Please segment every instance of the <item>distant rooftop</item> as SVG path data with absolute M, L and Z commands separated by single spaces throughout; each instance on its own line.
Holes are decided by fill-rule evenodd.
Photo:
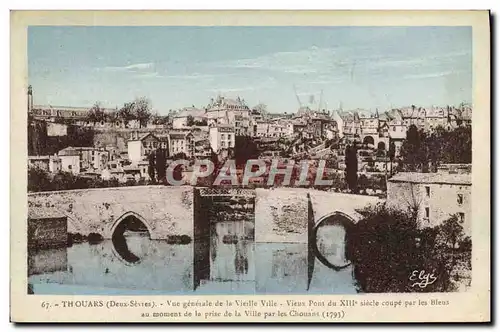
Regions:
M 33 105 L 31 109 L 38 110 L 36 109 L 47 110 L 51 109 L 55 110 L 72 111 L 87 112 L 93 107 L 91 106 L 84 107 L 66 106 L 45 105 Z M 107 108 L 101 107 L 101 108 L 104 112 L 108 112 L 117 111 L 117 108 Z
M 141 141 L 148 137 L 149 136 L 151 136 L 157 140 L 159 140 L 159 138 L 150 132 L 146 133 L 145 133 L 139 136 L 138 133 L 136 133 L 132 134 L 132 137 L 128 140 L 131 141 Z
M 79 155 L 79 152 L 84 151 L 98 150 L 97 148 L 91 147 L 73 147 L 69 146 L 71 147 L 67 147 L 59 151 L 58 154 L 60 156 L 72 156 Z
M 387 180 L 390 182 L 397 182 L 418 183 L 441 184 L 472 185 L 471 178 L 471 174 L 459 174 L 437 173 L 429 173 L 407 172 L 403 172 L 395 175 Z
M 204 117 L 205 115 L 205 110 L 196 108 L 194 107 L 187 107 L 183 109 L 176 115 L 175 114 L 175 118 L 182 118 L 190 116 L 195 117 Z

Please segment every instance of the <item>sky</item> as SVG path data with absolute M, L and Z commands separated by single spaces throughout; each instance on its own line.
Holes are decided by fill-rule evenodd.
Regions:
M 263 102 L 271 113 L 295 112 L 300 105 L 328 109 L 384 109 L 415 104 L 421 106 L 442 105 L 472 102 L 472 27 L 185 27 L 116 27 L 36 26 L 28 28 L 28 79 L 33 88 L 34 104 L 85 107 L 99 102 L 106 107 L 119 107 L 137 97 L 150 98 L 154 110 L 161 114 L 167 114 L 169 110 L 190 106 L 203 107 L 219 95 L 231 98 L 242 97 L 250 107 Z

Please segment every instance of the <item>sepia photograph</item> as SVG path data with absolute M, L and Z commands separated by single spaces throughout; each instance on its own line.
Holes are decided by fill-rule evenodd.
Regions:
M 321 296 L 364 295 L 350 306 L 378 306 L 367 294 L 470 294 L 476 281 L 474 250 L 489 243 L 489 235 L 474 228 L 489 224 L 473 214 L 473 187 L 479 184 L 477 161 L 488 157 L 473 152 L 473 131 L 477 132 L 477 111 L 487 115 L 489 109 L 478 109 L 474 29 L 472 24 L 444 25 L 326 25 L 288 24 L 196 25 L 193 18 L 190 24 L 76 24 L 35 24 L 26 26 L 26 70 L 18 92 L 25 101 L 23 132 L 26 154 L 25 233 L 21 236 L 25 250 L 24 295 L 34 299 L 49 295 L 70 296 L 68 301 L 42 305 L 66 308 L 104 306 L 81 296 L 113 296 L 107 307 L 133 307 L 134 296 L 164 295 L 195 302 L 199 309 L 203 296 L 238 295 L 235 306 L 253 306 L 252 295 L 269 295 L 262 306 L 274 306 L 273 295 L 315 295 L 307 301 L 286 299 L 287 317 L 343 318 L 346 312 L 320 313 L 296 309 L 302 306 L 336 306 Z M 427 305 L 444 309 L 451 301 L 429 296 Z M 260 313 L 245 312 L 245 317 L 260 317 Z M 117 296 L 130 296 L 123 304 Z

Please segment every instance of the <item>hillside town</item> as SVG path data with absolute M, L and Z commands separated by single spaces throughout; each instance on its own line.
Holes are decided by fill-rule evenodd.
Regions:
M 340 192 L 374 195 L 399 201 L 406 189 L 401 184 L 414 183 L 425 187 L 423 196 L 429 197 L 430 187 L 446 183 L 449 187 L 443 195 L 461 196 L 457 205 L 464 206 L 464 193 L 454 193 L 470 188 L 471 160 L 461 151 L 448 153 L 452 157 L 424 155 L 419 161 L 415 151 L 403 151 L 405 142 L 410 147 L 408 135 L 424 135 L 429 138 L 471 127 L 472 105 L 422 107 L 414 105 L 386 110 L 364 110 L 324 109 L 321 102 L 317 105 L 304 105 L 298 97 L 298 110 L 284 113 L 271 113 L 263 103 L 252 107 L 240 96 L 234 99 L 218 96 L 202 107 L 191 106 L 172 111 L 163 116 L 153 113 L 147 99 L 140 99 L 125 104 L 122 108 L 108 109 L 100 107 L 98 103 L 91 107 L 59 107 L 33 104 L 33 88 L 28 88 L 28 110 L 30 131 L 28 164 L 31 169 L 41 170 L 53 178 L 58 174 L 71 174 L 74 178 L 105 182 L 110 186 L 162 183 L 163 171 L 173 160 L 188 159 L 191 165 L 198 159 L 222 160 L 235 157 L 238 167 L 249 159 L 263 159 L 269 164 L 272 159 L 279 159 L 285 166 L 288 161 L 307 160 L 313 169 L 322 160 L 327 161 L 324 177 L 335 179 L 332 186 L 323 189 Z M 189 179 L 192 174 L 192 166 L 180 168 L 179 177 Z M 349 179 L 349 169 L 355 168 L 355 190 Z M 266 185 L 265 177 L 251 181 L 252 186 Z M 423 218 L 428 218 L 432 210 L 443 208 L 428 206 Z M 354 157 L 349 156 L 350 147 L 355 147 Z M 57 187 L 52 189 L 78 189 L 77 188 Z M 443 145 L 430 140 L 431 144 Z M 428 172 L 436 173 L 429 177 Z

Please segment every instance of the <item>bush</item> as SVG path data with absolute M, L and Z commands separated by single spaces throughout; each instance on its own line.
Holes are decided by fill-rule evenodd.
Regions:
M 438 227 L 420 229 L 415 217 L 409 213 L 388 209 L 384 205 L 373 208 L 369 208 L 359 212 L 365 216 L 352 229 L 347 238 L 346 245 L 346 256 L 353 263 L 355 276 L 358 290 L 362 292 L 388 293 L 395 292 L 448 292 L 456 289 L 457 269 L 461 266 L 470 266 L 470 249 L 469 242 L 455 216 L 451 217 Z M 420 287 L 409 279 L 415 271 L 434 274 L 436 281 L 424 287 Z
M 90 233 L 87 237 L 89 243 L 92 244 L 97 244 L 103 241 L 104 239 L 102 235 L 95 233 Z
M 187 235 L 168 235 L 166 241 L 169 244 L 187 244 L 191 243 L 191 237 L 190 237 Z

